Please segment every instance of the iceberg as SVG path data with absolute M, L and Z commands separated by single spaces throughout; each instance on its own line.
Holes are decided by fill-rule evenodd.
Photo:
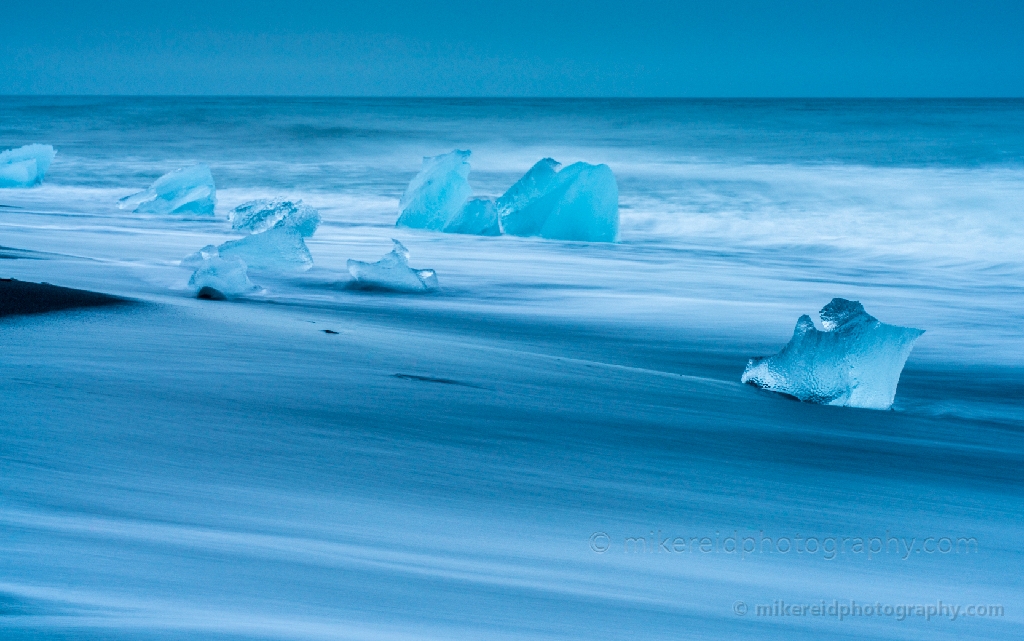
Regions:
M 518 236 L 538 236 L 549 239 L 601 242 L 615 242 L 618 237 L 619 218 L 617 185 L 613 172 L 606 164 L 594 165 L 582 162 L 575 163 L 555 172 L 558 163 L 549 158 L 539 162 L 498 200 L 498 208 L 504 233 Z
M 287 227 L 294 228 L 305 238 L 311 237 L 317 229 L 321 221 L 320 213 L 315 209 L 303 204 L 301 200 L 294 203 L 279 199 L 260 199 L 241 204 L 232 211 L 230 216 L 233 229 L 250 233 L 260 233 L 275 227 Z
M 243 260 L 231 259 L 226 260 L 213 255 L 202 262 L 193 274 L 189 282 L 189 287 L 202 298 L 219 299 L 246 294 L 260 289 L 250 281 L 247 274 L 247 267 Z
M 219 256 L 223 258 L 233 258 L 243 260 L 251 269 L 264 270 L 292 270 L 307 271 L 313 266 L 313 259 L 305 243 L 302 231 L 298 228 L 291 226 L 275 226 L 265 231 L 250 235 L 244 238 L 223 243 L 217 249 Z
M 166 174 L 157 180 L 146 190 L 121 199 L 118 204 L 119 209 L 130 209 L 137 213 L 169 214 L 178 213 L 213 214 L 216 201 L 215 186 L 211 171 L 207 165 L 201 164 L 181 169 Z
M 459 213 L 449 220 L 443 229 L 444 232 L 487 236 L 496 236 L 501 235 L 500 222 L 492 200 L 485 198 L 473 198 L 465 202 Z
M 394 249 L 377 262 L 369 263 L 349 259 L 347 265 L 355 287 L 409 293 L 417 293 L 434 291 L 440 288 L 435 272 L 429 269 L 420 270 L 409 268 L 408 261 L 410 254 L 401 242 L 393 239 Z
M 824 332 L 816 329 L 810 316 L 804 315 L 799 318 L 791 341 L 776 355 L 750 359 L 741 378 L 741 382 L 794 397 L 802 401 L 831 405 L 885 410 L 892 406 L 901 373 L 916 340 L 925 331 L 882 323 L 867 313 L 859 302 L 835 298 L 819 312 Z
M 539 235 L 545 216 L 531 217 L 522 214 L 529 203 L 538 199 L 549 191 L 555 183 L 558 169 L 560 163 L 551 158 L 544 158 L 537 163 L 496 201 L 495 208 L 499 216 L 504 233 L 519 236 L 532 236 Z
M 213 245 L 207 245 L 198 251 L 186 257 L 179 262 L 180 266 L 194 269 L 199 267 L 204 264 L 207 260 L 219 256 L 218 248 Z
M 441 231 L 461 213 L 464 204 L 473 194 L 468 182 L 470 151 L 455 150 L 447 154 L 433 157 L 424 157 L 421 171 L 416 175 L 407 188 L 400 201 L 401 214 L 396 223 L 397 226 Z
M 48 169 L 56 153 L 51 145 L 33 144 L 0 152 L 0 188 L 21 188 L 35 186 L 41 184 Z

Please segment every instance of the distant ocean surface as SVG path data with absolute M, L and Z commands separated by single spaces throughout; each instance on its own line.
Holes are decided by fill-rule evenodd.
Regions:
M 8 621 L 13 637 L 159 638 L 658 639 L 1008 639 L 1021 637 L 1021 471 L 1024 444 L 1024 100 L 580 100 L 0 97 L 0 150 L 32 143 L 52 144 L 58 153 L 40 188 L 0 190 L 0 275 L 135 298 L 153 306 L 133 316 L 7 320 L 0 325 L 0 631 Z M 605 244 L 465 236 L 396 228 L 399 198 L 426 156 L 471 149 L 470 183 L 479 196 L 499 196 L 540 158 L 608 164 L 620 193 L 620 243 Z M 927 330 L 914 347 L 890 412 L 825 408 L 788 401 L 738 384 L 747 357 L 775 353 L 788 341 L 800 314 L 813 315 L 835 296 L 859 301 L 881 321 Z M 308 273 L 262 277 L 263 292 L 244 303 L 216 304 L 192 300 L 180 259 L 202 247 L 237 237 L 226 220 L 232 207 L 262 196 L 300 199 L 320 210 L 324 222 L 308 243 L 315 265 Z M 640 535 L 730 532 L 734 527 L 771 535 L 979 536 L 981 555 L 894 559 L 702 556 L 691 562 L 597 552 L 592 545 Z M 811 602 L 834 598 L 914 603 L 944 599 L 1005 605 L 999 621 L 756 621 L 736 613 L 734 603 Z M 218 198 L 216 217 L 138 215 L 117 209 L 117 199 L 145 188 L 166 172 L 200 162 L 211 166 Z M 346 290 L 348 258 L 374 262 L 390 249 L 394 237 L 409 247 L 413 267 L 435 269 L 442 289 L 434 296 L 373 295 Z

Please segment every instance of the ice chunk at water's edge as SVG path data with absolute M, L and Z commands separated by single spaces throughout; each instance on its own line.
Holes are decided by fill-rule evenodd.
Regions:
M 616 242 L 618 235 L 619 218 L 618 211 L 618 190 L 614 175 L 607 165 L 591 165 L 580 161 L 555 173 L 556 162 L 547 158 L 538 163 L 499 200 L 498 208 L 501 214 L 502 228 L 506 234 L 521 236 L 539 236 L 551 239 L 599 242 Z
M 439 285 L 435 272 L 429 269 L 419 270 L 410 268 L 408 264 L 409 253 L 402 243 L 393 239 L 394 249 L 374 264 L 349 259 L 347 266 L 356 287 L 408 293 L 421 293 L 439 289 Z
M 259 199 L 239 205 L 231 213 L 232 229 L 252 233 L 260 233 L 276 226 L 296 228 L 303 237 L 312 237 L 319 225 L 322 218 L 317 210 L 304 204 L 300 201 L 294 203 L 279 199 Z
M 450 219 L 444 228 L 443 232 L 488 236 L 499 236 L 501 232 L 498 216 L 492 200 L 485 198 L 474 198 L 465 202 L 460 212 Z
M 501 226 L 504 233 L 519 236 L 538 236 L 546 216 L 531 216 L 531 212 L 525 209 L 529 204 L 546 194 L 556 182 L 557 169 L 561 164 L 551 158 L 544 158 L 537 163 L 496 201 L 495 209 L 501 221 Z
M 122 209 L 129 209 L 138 213 L 168 214 L 176 213 L 213 214 L 216 201 L 215 186 L 211 171 L 207 165 L 201 164 L 171 172 L 156 180 L 148 189 L 121 199 L 117 205 Z
M 194 269 L 199 267 L 211 258 L 219 256 L 218 249 L 215 245 L 207 245 L 198 251 L 183 258 L 179 264 L 180 266 Z
M 468 182 L 470 167 L 468 162 L 471 152 L 457 150 L 443 155 L 424 158 L 422 170 L 411 181 L 400 201 L 401 213 L 396 223 L 397 226 L 441 231 L 454 218 L 458 216 L 464 204 L 472 195 L 472 190 Z
M 32 144 L 0 152 L 0 188 L 21 188 L 35 186 L 41 184 L 56 153 L 51 145 Z
M 260 289 L 248 279 L 246 264 L 241 259 L 224 259 L 214 256 L 204 260 L 193 274 L 189 282 L 189 287 L 195 292 L 199 292 L 205 288 L 210 288 L 229 297 L 247 294 Z
M 276 226 L 266 231 L 251 235 L 244 238 L 223 243 L 217 248 L 220 257 L 242 259 L 251 269 L 276 270 L 296 270 L 305 271 L 312 267 L 313 259 L 303 239 L 302 233 L 296 228 L 287 226 Z
M 885 324 L 866 313 L 859 302 L 835 298 L 820 311 L 824 331 L 817 330 L 809 316 L 804 315 L 798 321 L 791 341 L 775 356 L 751 358 L 740 380 L 767 390 L 786 394 L 803 401 L 832 405 L 886 410 L 892 406 L 901 372 L 917 338 L 924 334 L 923 330 Z

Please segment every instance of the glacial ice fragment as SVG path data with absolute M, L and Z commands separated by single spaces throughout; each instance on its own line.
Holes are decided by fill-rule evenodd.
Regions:
M 501 234 L 499 220 L 492 200 L 485 198 L 473 198 L 465 202 L 459 213 L 449 220 L 443 229 L 444 232 L 487 236 L 497 236 Z
M 258 289 L 249 279 L 245 262 L 236 258 L 227 260 L 214 256 L 204 261 L 193 274 L 189 282 L 189 286 L 195 293 L 210 289 L 227 297 L 247 294 Z M 207 297 L 217 299 L 216 293 L 207 292 Z
M 244 238 L 223 243 L 217 249 L 221 258 L 237 258 L 245 262 L 250 268 L 260 270 L 292 270 L 307 271 L 313 266 L 313 259 L 304 241 L 300 229 L 290 226 L 275 226 L 265 231 L 250 235 Z
M 470 167 L 468 162 L 471 152 L 456 150 L 444 155 L 423 158 L 423 168 L 410 183 L 400 201 L 401 214 L 396 223 L 397 226 L 442 231 L 461 211 L 464 204 L 473 194 L 468 182 Z
M 377 262 L 369 263 L 349 259 L 347 265 L 355 286 L 368 289 L 377 289 L 409 293 L 417 293 L 437 290 L 439 285 L 435 272 L 429 269 L 419 270 L 410 268 L 408 264 L 409 253 L 402 243 L 393 239 L 394 249 Z
M 33 144 L 0 152 L 0 188 L 19 188 L 35 186 L 41 184 L 48 169 L 56 153 L 51 145 Z
M 831 405 L 885 410 L 892 406 L 901 372 L 917 338 L 923 334 L 923 330 L 885 324 L 866 313 L 860 302 L 835 298 L 820 311 L 824 331 L 817 330 L 808 314 L 798 319 L 792 340 L 776 355 L 750 359 L 741 378 L 741 382 L 792 396 L 802 401 Z
M 537 163 L 496 201 L 495 208 L 501 221 L 502 228 L 506 234 L 521 236 L 534 236 L 539 234 L 546 216 L 530 217 L 523 213 L 529 203 L 538 199 L 549 191 L 555 182 L 560 163 L 551 158 L 544 158 Z
M 539 162 L 497 202 L 504 233 L 520 236 L 538 236 L 550 239 L 602 242 L 616 242 L 618 235 L 619 218 L 617 185 L 613 172 L 606 164 L 594 165 L 582 162 L 575 163 L 555 173 L 556 161 L 545 159 Z
M 319 225 L 322 218 L 317 210 L 298 201 L 294 203 L 279 199 L 259 199 L 240 205 L 231 212 L 232 229 L 250 233 L 259 233 L 275 227 L 293 227 L 304 237 L 312 237 Z
M 200 164 L 171 172 L 158 179 L 146 190 L 121 199 L 117 205 L 122 209 L 129 209 L 138 213 L 168 214 L 176 213 L 213 214 L 216 201 L 215 186 L 211 171 L 207 165 Z

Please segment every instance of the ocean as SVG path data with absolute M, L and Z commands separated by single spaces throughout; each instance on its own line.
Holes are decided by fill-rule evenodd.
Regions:
M 140 301 L 134 307 L 0 318 L 0 627 L 10 639 L 1014 639 L 1022 635 L 1024 517 L 1024 100 L 607 100 L 0 97 L 0 150 L 32 143 L 52 144 L 58 153 L 41 187 L 0 190 L 0 277 L 86 289 Z M 619 187 L 620 241 L 614 244 L 468 236 L 395 228 L 399 198 L 426 156 L 469 149 L 474 193 L 498 197 L 539 158 L 608 164 Z M 739 383 L 747 358 L 778 352 L 802 313 L 812 316 L 835 296 L 857 301 L 883 322 L 926 330 L 905 365 L 892 411 L 801 404 Z M 226 214 L 243 201 L 274 197 L 300 200 L 320 210 L 324 223 L 307 242 L 315 264 L 309 272 L 253 277 L 264 290 L 244 300 L 218 303 L 193 299 L 180 259 L 202 247 L 235 238 Z M 211 166 L 219 199 L 214 217 L 129 213 L 115 205 L 168 171 L 202 162 Z M 346 260 L 374 261 L 390 250 L 393 237 L 410 249 L 412 266 L 435 269 L 441 291 L 422 296 L 351 290 Z

